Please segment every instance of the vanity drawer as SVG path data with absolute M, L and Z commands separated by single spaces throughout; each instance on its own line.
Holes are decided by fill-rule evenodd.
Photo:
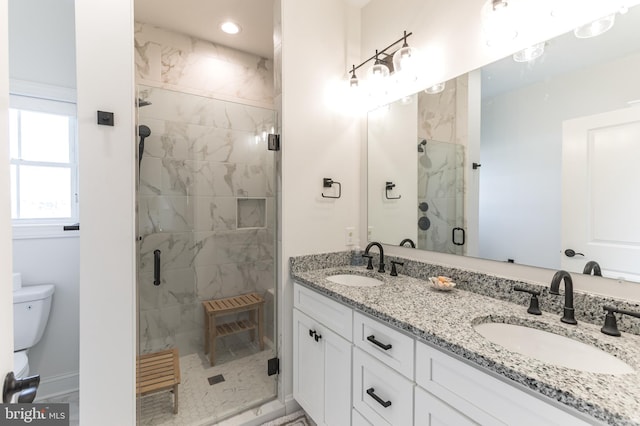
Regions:
M 413 396 L 414 384 L 398 373 L 371 356 L 355 347 L 353 358 L 353 406 L 371 425 L 413 425 Z
M 294 282 L 294 307 L 305 313 L 332 330 L 349 341 L 352 341 L 352 333 L 353 313 L 352 309 L 314 291 Z
M 576 416 L 552 405 L 550 399 L 534 396 L 514 385 L 508 384 L 483 371 L 427 345 L 421 342 L 416 343 L 416 383 L 441 400 L 445 401 L 466 416 L 480 424 L 505 425 L 517 424 L 522 425 L 585 425 L 590 424 L 579 418 L 580 414 L 576 412 Z
M 414 375 L 414 339 L 391 327 L 355 311 L 353 320 L 354 326 L 353 337 L 355 345 L 374 357 L 402 374 L 409 379 L 413 379 Z

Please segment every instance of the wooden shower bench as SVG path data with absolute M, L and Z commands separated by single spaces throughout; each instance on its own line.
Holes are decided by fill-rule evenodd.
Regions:
M 174 348 L 158 352 L 142 355 L 138 357 L 137 370 L 137 395 L 141 396 L 166 390 L 173 391 L 174 397 L 174 414 L 178 414 L 178 385 L 180 382 L 180 372 L 178 350 Z
M 249 331 L 251 340 L 255 340 L 255 331 L 258 330 L 258 343 L 261 351 L 264 349 L 263 335 L 263 310 L 264 298 L 255 292 L 242 295 L 221 299 L 215 299 L 202 302 L 204 310 L 205 332 L 205 343 L 204 352 L 209 354 L 210 365 L 213 366 L 215 362 L 215 338 L 220 337 L 245 331 Z M 250 318 L 241 320 L 217 324 L 217 317 L 246 311 L 250 311 Z

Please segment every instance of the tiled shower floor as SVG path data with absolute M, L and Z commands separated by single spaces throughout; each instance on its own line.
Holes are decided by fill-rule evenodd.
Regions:
M 140 415 L 139 425 L 172 425 L 181 426 L 210 424 L 243 411 L 247 408 L 272 399 L 276 396 L 276 376 L 267 377 L 267 360 L 273 356 L 271 349 L 260 351 L 251 343 L 232 351 L 227 350 L 217 356 L 215 366 L 210 368 L 208 358 L 202 353 L 191 354 L 180 357 L 181 379 L 179 390 L 179 414 L 173 415 L 173 398 L 171 393 L 163 392 L 143 397 L 138 400 Z M 207 379 L 221 373 L 226 381 L 210 385 Z

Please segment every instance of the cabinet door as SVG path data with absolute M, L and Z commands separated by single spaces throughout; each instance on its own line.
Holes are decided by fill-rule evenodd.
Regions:
M 466 417 L 464 415 L 419 387 L 415 387 L 415 425 L 426 426 L 474 426 L 479 424 Z
M 318 424 L 323 424 L 324 400 L 324 364 L 323 346 L 324 342 L 320 339 L 316 342 L 314 333 L 322 332 L 318 324 L 295 308 L 293 314 L 294 327 L 293 340 L 293 380 L 293 394 L 295 399 L 310 417 Z
M 325 384 L 324 405 L 324 424 L 328 426 L 342 426 L 350 424 L 351 405 L 351 360 L 352 344 L 335 333 L 325 330 L 321 340 L 324 340 L 324 354 L 325 358 L 324 373 Z

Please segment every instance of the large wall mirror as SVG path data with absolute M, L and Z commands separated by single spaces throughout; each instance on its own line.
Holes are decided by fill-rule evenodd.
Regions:
M 421 92 L 368 114 L 368 214 L 369 240 L 397 246 L 403 243 L 421 249 L 581 273 L 594 261 L 604 277 L 640 282 L 640 109 L 640 6 L 616 15 L 612 29 L 596 37 L 578 38 L 573 31 L 548 41 L 519 58 L 511 56 L 451 80 L 440 93 Z M 540 57 L 528 61 L 526 55 L 533 55 L 542 50 Z

